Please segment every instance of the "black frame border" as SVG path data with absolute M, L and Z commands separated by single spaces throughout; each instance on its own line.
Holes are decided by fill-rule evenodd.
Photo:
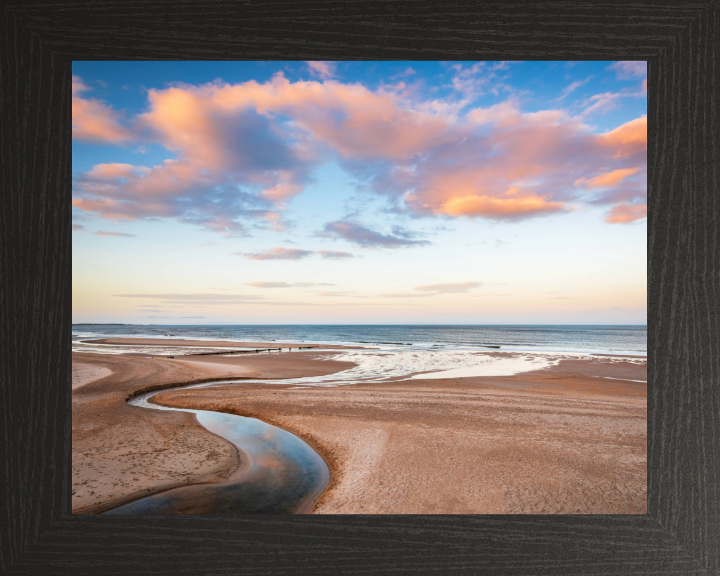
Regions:
M 0 572 L 12 574 L 285 574 L 480 573 L 541 575 L 591 574 L 720 574 L 720 191 L 720 18 L 717 0 L 681 2 L 651 1 L 473 3 L 406 0 L 396 2 L 211 0 L 204 3 L 181 0 L 58 2 L 9 0 L 0 6 L 0 186 L 3 208 L 0 212 L 0 422 L 2 459 L 0 501 Z M 71 171 L 70 89 L 72 60 L 226 60 L 343 59 L 384 60 L 647 60 L 649 85 L 648 345 L 648 514 L 636 516 L 465 516 L 121 517 L 70 515 Z

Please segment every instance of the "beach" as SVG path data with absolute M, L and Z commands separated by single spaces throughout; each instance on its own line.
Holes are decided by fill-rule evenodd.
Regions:
M 323 457 L 331 472 L 330 483 L 313 508 L 312 513 L 370 514 L 411 513 L 476 514 L 531 513 L 646 514 L 647 421 L 647 361 L 617 356 L 564 356 L 553 365 L 512 375 L 433 379 L 394 378 L 390 381 L 309 387 L 280 383 L 278 379 L 324 377 L 353 368 L 353 363 L 334 360 L 341 352 L 318 350 L 218 356 L 147 357 L 73 352 L 73 379 L 86 382 L 73 390 L 73 513 L 97 513 L 160 491 L 187 484 L 222 481 L 243 464 L 243 455 L 230 443 L 204 429 L 191 413 L 151 410 L 128 405 L 125 399 L 143 390 L 231 378 L 252 380 L 157 394 L 152 401 L 166 406 L 219 411 L 257 418 L 291 432 L 306 441 Z M 278 343 L 236 342 L 232 346 L 269 347 Z M 514 353 L 486 352 L 496 356 Z

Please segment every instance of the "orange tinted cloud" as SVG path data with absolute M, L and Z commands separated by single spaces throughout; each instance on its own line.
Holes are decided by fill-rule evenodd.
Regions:
M 583 179 L 576 181 L 576 185 L 582 182 L 586 188 L 602 188 L 615 186 L 625 178 L 638 172 L 640 168 L 630 168 L 626 169 L 621 169 L 615 170 L 609 173 L 600 175 L 583 182 Z
M 452 216 L 479 216 L 492 219 L 505 219 L 509 220 L 561 211 L 565 209 L 565 204 L 560 202 L 549 202 L 537 196 L 533 195 L 521 198 L 498 198 L 487 196 L 472 195 L 448 200 L 442 207 L 442 212 Z
M 613 207 L 606 218 L 605 221 L 609 223 L 630 223 L 645 218 L 647 215 L 647 203 L 634 205 L 630 204 L 623 204 Z
M 131 138 L 130 133 L 119 122 L 120 115 L 109 106 L 97 99 L 82 98 L 81 93 L 90 90 L 79 77 L 73 75 L 72 82 L 72 139 L 109 144 L 120 144 L 128 142 Z
M 646 161 L 647 121 L 644 116 L 603 135 L 593 134 L 587 126 L 557 109 L 524 114 L 513 99 L 488 108 L 476 108 L 459 117 L 458 110 L 408 99 L 399 91 L 342 83 L 335 80 L 290 82 L 279 73 L 265 83 L 186 85 L 148 91 L 149 107 L 136 121 L 137 132 L 169 149 L 177 156 L 150 168 L 123 164 L 101 164 L 76 179 L 76 207 L 109 218 L 175 217 L 226 233 L 245 233 L 239 218 L 266 219 L 273 228 L 282 230 L 281 214 L 286 202 L 303 191 L 315 168 L 327 160 L 340 159 L 342 166 L 368 188 L 418 214 L 513 220 L 564 212 L 576 199 L 578 181 L 589 188 L 608 189 L 592 201 L 599 204 L 637 203 L 646 197 L 642 177 Z M 369 232 L 345 223 L 342 229 L 327 231 L 353 240 L 418 244 L 401 236 L 368 239 Z M 629 185 L 624 178 L 637 173 Z
M 642 117 L 631 121 L 609 132 L 599 136 L 599 140 L 605 147 L 614 152 L 613 157 L 618 158 L 642 154 L 647 152 L 647 116 Z

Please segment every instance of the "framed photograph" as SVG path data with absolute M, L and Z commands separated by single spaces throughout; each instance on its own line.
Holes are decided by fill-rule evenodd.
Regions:
M 710 574 L 720 570 L 717 485 L 718 467 L 717 298 L 717 113 L 718 3 L 593 6 L 447 7 L 382 5 L 175 5 L 146 3 L 142 15 L 121 4 L 49 7 L 8 2 L 2 9 L 3 183 L 8 192 L 3 213 L 3 515 L 0 564 L 7 573 L 293 573 Z

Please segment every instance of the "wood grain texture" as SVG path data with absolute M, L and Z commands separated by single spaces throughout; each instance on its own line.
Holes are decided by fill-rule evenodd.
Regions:
M 555 2 L 476 5 L 470 2 L 433 3 L 426 0 L 372 3 L 350 0 L 334 2 L 126 1 L 97 0 L 86 2 L 6 2 L 0 6 L 0 188 L 2 192 L 0 302 L 3 345 L 0 349 L 0 404 L 3 466 L 0 474 L 0 572 L 12 574 L 449 574 L 720 574 L 720 207 L 720 19 L 717 2 Z M 648 516 L 146 517 L 91 517 L 70 515 L 71 170 L 70 113 L 71 60 L 239 59 L 576 59 L 593 60 L 646 59 L 649 63 L 649 173 L 648 262 L 649 283 Z

